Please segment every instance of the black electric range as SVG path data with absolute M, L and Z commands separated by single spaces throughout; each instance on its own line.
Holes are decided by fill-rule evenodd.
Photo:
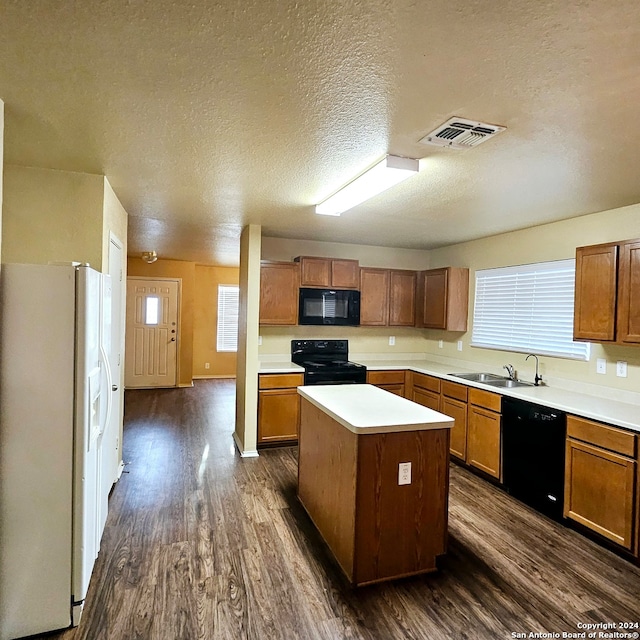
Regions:
M 366 366 L 348 361 L 348 340 L 291 340 L 291 361 L 305 368 L 304 385 L 339 384 L 366 384 Z

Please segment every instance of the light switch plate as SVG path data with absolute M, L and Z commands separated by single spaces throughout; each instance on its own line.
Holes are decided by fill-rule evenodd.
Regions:
M 606 359 L 602 358 L 598 358 L 597 361 L 596 368 L 596 372 L 599 374 L 606 374 Z
M 399 464 L 398 473 L 398 485 L 411 485 L 411 462 L 404 462 Z
M 616 375 L 619 377 L 627 377 L 627 362 L 623 361 L 619 361 L 617 362 L 616 371 Z

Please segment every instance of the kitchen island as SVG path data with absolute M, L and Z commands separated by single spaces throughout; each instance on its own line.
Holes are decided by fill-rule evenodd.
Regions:
M 450 430 L 454 422 L 452 418 L 370 385 L 322 385 L 298 387 L 298 392 L 302 398 L 299 442 L 298 497 L 352 585 L 358 586 L 437 570 L 435 559 L 446 552 Z

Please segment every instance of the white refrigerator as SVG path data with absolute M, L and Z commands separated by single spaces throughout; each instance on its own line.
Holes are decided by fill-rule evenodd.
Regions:
M 0 271 L 0 640 L 8 640 L 78 624 L 105 523 L 108 493 L 114 479 L 101 477 L 102 434 L 110 413 L 112 383 L 105 346 L 109 341 L 103 328 L 111 310 L 109 277 L 86 266 L 5 264 Z

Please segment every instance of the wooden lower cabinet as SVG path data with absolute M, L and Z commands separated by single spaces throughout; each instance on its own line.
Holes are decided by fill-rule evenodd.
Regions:
M 367 383 L 377 386 L 383 389 L 405 398 L 405 382 L 406 370 L 380 370 L 378 371 L 367 371 Z
M 410 372 L 409 392 L 408 397 L 413 401 L 426 407 L 436 411 L 440 411 L 440 400 L 441 380 L 435 377 L 415 372 Z
M 437 557 L 446 552 L 448 512 L 447 508 L 449 475 L 448 454 L 449 429 L 433 429 L 373 434 L 355 434 L 306 399 L 302 399 L 302 421 L 299 445 L 298 498 L 352 585 L 363 585 L 435 571 Z M 407 485 L 398 485 L 398 464 L 409 461 L 412 465 L 412 482 Z
M 466 402 L 443 396 L 441 400 L 440 412 L 455 419 L 454 426 L 451 431 L 450 444 L 450 453 L 454 456 L 462 460 L 466 460 L 467 450 L 467 427 L 468 419 Z
M 565 490 L 564 515 L 626 549 L 637 552 L 637 485 L 638 481 L 637 438 L 635 434 L 573 416 L 568 416 L 565 466 Z
M 296 441 L 298 437 L 300 418 L 300 397 L 297 391 L 297 386 L 303 385 L 303 374 L 264 374 L 259 376 L 258 407 L 258 445 Z
M 469 465 L 476 468 L 497 479 L 501 479 L 501 395 L 472 388 L 469 392 L 468 421 L 467 450 L 466 460 Z

